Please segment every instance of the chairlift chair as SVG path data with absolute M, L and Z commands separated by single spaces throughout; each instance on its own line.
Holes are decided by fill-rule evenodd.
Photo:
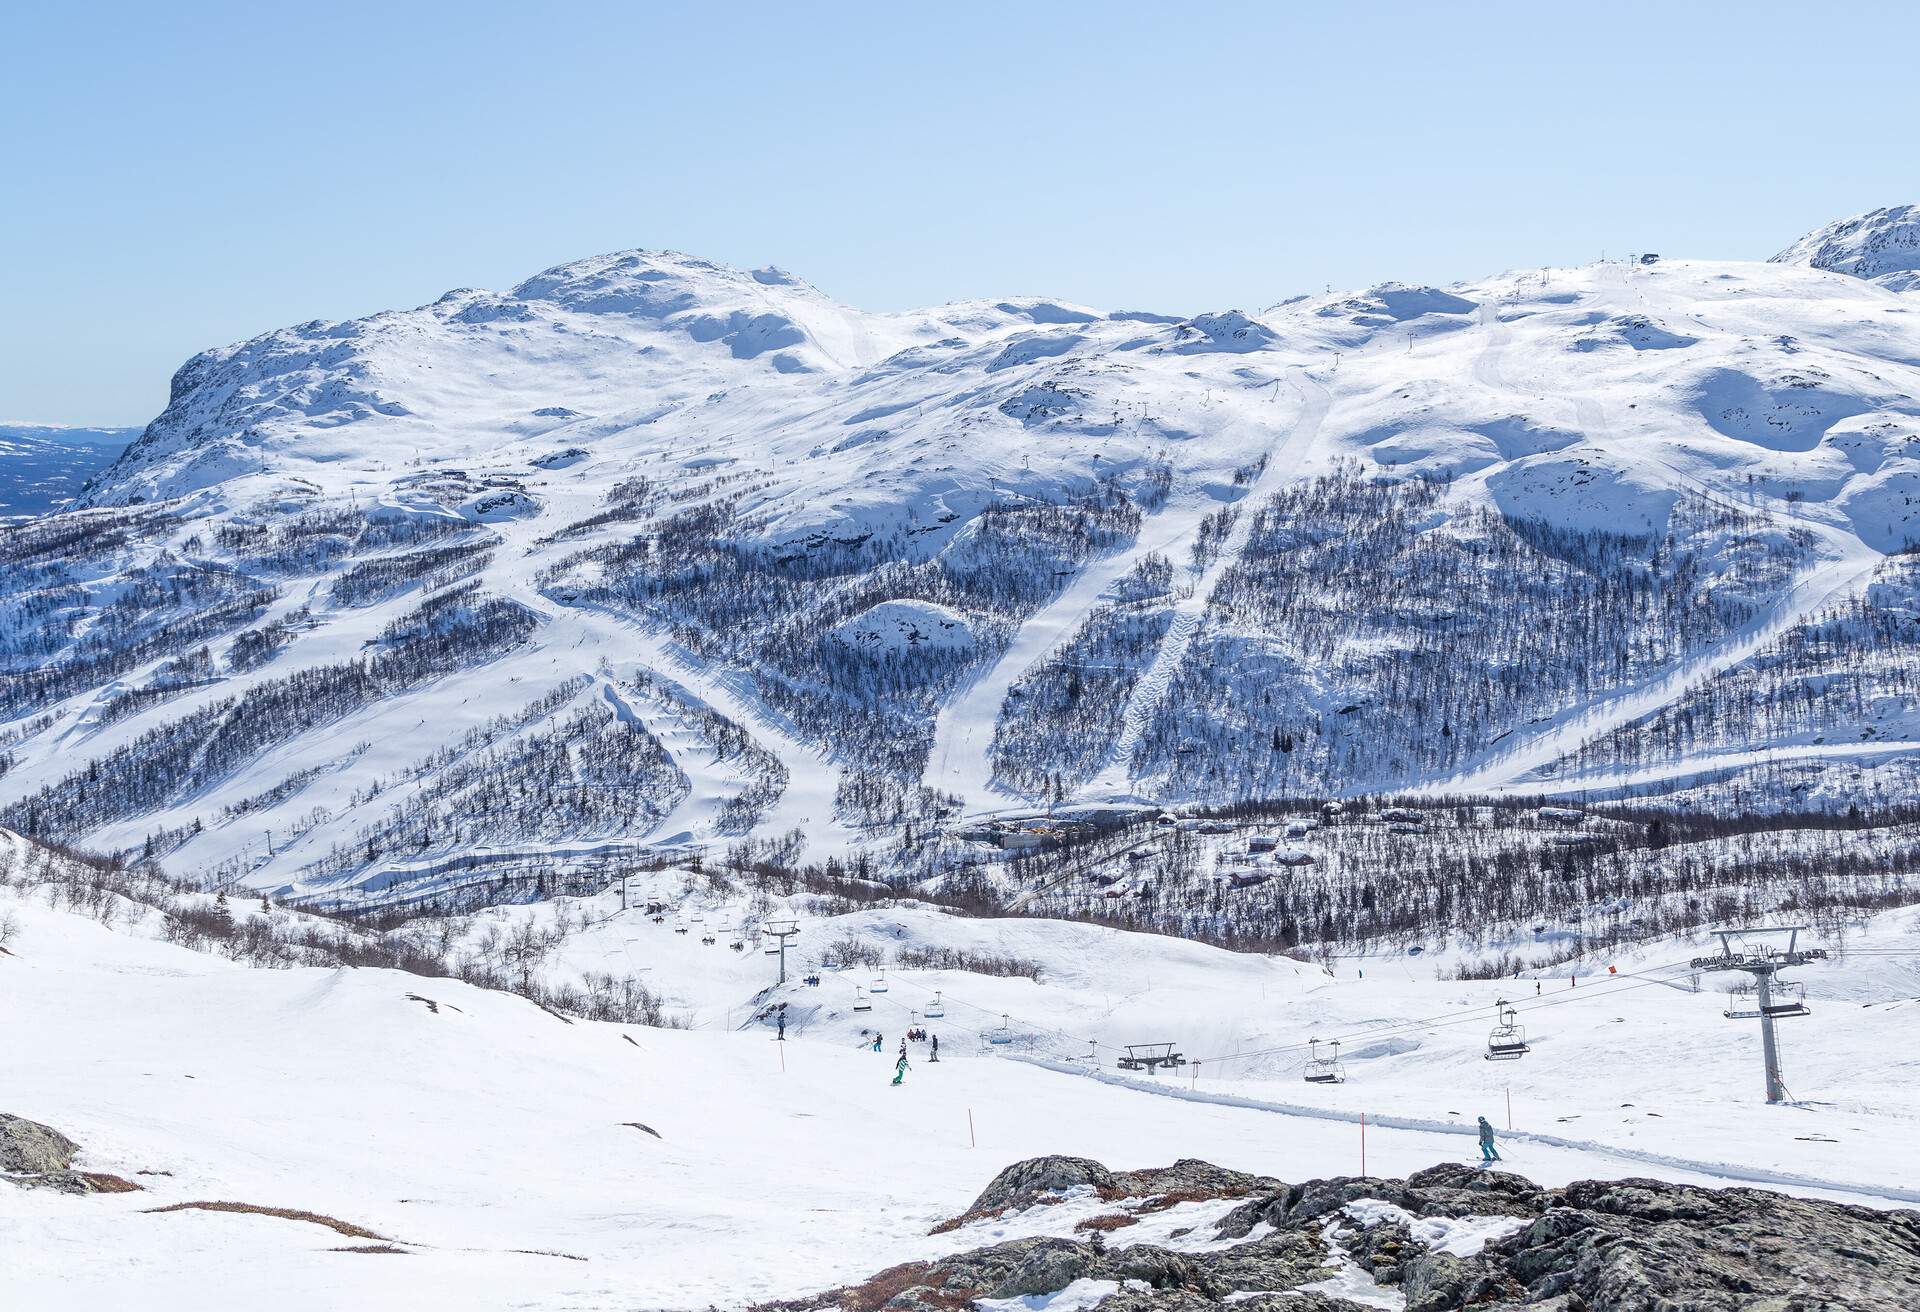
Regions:
M 860 986 L 856 986 L 856 995 L 852 1010 L 856 1012 L 868 1012 L 872 1010 L 872 1004 Z
M 1517 1060 L 1531 1051 L 1523 1028 L 1517 1022 L 1515 1009 L 1503 999 L 1497 1002 L 1498 1022 L 1490 1033 L 1485 1058 L 1489 1060 Z
M 1761 1014 L 1774 1019 L 1806 1016 L 1812 1013 L 1805 1000 L 1805 987 L 1801 983 L 1776 980 L 1773 985 L 1773 996 L 1770 1004 L 1761 1009 Z
M 1344 1067 L 1338 1060 L 1339 1040 L 1330 1041 L 1330 1052 L 1324 1059 L 1319 1052 L 1320 1039 L 1310 1039 L 1310 1059 L 1305 1068 L 1304 1077 L 1306 1082 L 1318 1084 L 1333 1084 L 1344 1083 L 1346 1078 Z
M 944 1017 L 944 1009 L 940 992 L 936 991 L 934 999 L 926 1008 L 924 1014 L 927 1019 L 938 1019 Z
M 1010 1018 L 1009 1014 L 1003 1014 L 1002 1025 L 996 1030 L 988 1032 L 985 1037 L 990 1045 L 997 1046 L 1006 1046 L 1012 1043 L 1013 1037 L 1010 1027 Z
M 881 975 L 875 978 L 869 987 L 870 993 L 884 993 L 888 991 L 888 988 L 883 971 Z

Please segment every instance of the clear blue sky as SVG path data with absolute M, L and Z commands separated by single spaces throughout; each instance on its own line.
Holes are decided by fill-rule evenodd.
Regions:
M 1919 198 L 1912 61 L 1920 28 L 1911 6 L 1712 4 L 894 4 L 244 3 L 100 5 L 13 0 L 0 33 L 0 419 L 140 424 L 161 408 L 169 375 L 192 351 L 309 318 L 342 318 L 427 301 L 454 285 L 504 287 L 548 265 L 604 250 L 663 245 L 738 264 L 779 263 L 854 305 L 891 309 L 978 295 L 1046 293 L 1110 308 L 1251 308 L 1324 284 L 1447 280 L 1631 249 L 1761 259 L 1828 218 Z

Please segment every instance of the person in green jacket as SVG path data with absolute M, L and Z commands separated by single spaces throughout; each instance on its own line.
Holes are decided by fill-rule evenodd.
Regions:
M 902 1084 L 904 1075 L 909 1068 L 907 1057 L 904 1052 L 899 1057 L 896 1064 L 896 1069 L 892 1084 L 896 1086 Z

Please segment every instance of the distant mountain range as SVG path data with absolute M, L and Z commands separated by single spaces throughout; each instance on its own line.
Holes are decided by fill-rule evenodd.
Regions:
M 106 468 L 142 431 L 137 428 L 91 428 L 29 424 L 0 424 L 0 519 L 42 514 L 66 505 L 78 495 L 87 481 Z

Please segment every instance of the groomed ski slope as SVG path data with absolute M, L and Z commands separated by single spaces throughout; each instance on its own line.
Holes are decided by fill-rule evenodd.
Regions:
M 210 1286 L 227 1302 L 288 1308 L 702 1308 L 807 1292 L 979 1236 L 927 1237 L 1007 1162 L 1057 1151 L 1135 1167 L 1193 1155 L 1294 1179 L 1359 1170 L 1357 1124 L 1162 1096 L 977 1054 L 952 1020 L 938 1065 L 917 1049 L 904 1086 L 890 1086 L 895 1021 L 881 1055 L 853 1048 L 851 1023 L 822 1018 L 778 1045 L 765 1028 L 683 1032 L 564 1022 L 519 998 L 378 970 L 251 970 L 0 893 L 19 923 L 0 1007 L 13 1052 L 0 1099 L 8 1110 L 55 1124 L 84 1145 L 83 1168 L 117 1173 L 146 1186 L 137 1194 L 75 1196 L 0 1191 L 0 1231 L 11 1309 L 139 1304 L 166 1311 L 203 1307 Z M 1287 997 L 1242 996 L 1246 1017 L 1299 1009 L 1302 968 L 1173 943 L 1164 957 L 1134 956 L 1149 1014 L 1165 1017 L 1232 993 L 1255 970 Z M 1574 1146 L 1510 1143 L 1508 1165 L 1544 1183 L 1631 1173 L 1718 1184 L 1726 1178 L 1622 1155 L 1552 1123 Z M 1727 1090 L 1719 1111 L 1764 1160 L 1768 1141 L 1883 1119 L 1861 1106 L 1755 1110 L 1739 1087 Z M 1373 1125 L 1367 1132 L 1367 1169 L 1396 1175 L 1473 1151 L 1464 1134 Z M 280 1216 L 149 1209 L 201 1200 L 318 1212 L 378 1233 L 405 1255 L 341 1251 L 374 1243 Z M 1503 1118 L 1477 1078 L 1419 1079 L 1423 1098 Z M 1911 1179 L 1911 1143 L 1895 1134 L 1869 1150 L 1879 1180 Z M 1041 985 L 940 974 L 939 981 L 997 1003 L 1004 987 L 1036 1003 Z M 1600 1053 L 1583 1065 L 1606 1103 L 1620 1102 L 1621 1069 Z M 1359 1077 L 1335 1091 L 1357 1108 L 1394 1101 Z M 1516 1114 L 1527 1127 L 1542 1122 L 1537 1088 L 1516 1081 Z M 1889 1202 L 1859 1185 L 1794 1187 L 1856 1201 Z M 1068 963 L 1060 971 L 1071 998 L 1099 985 Z M 1654 1130 L 1645 1100 L 1622 1134 Z M 1203 971 L 1214 992 L 1182 999 Z M 666 983 L 675 961 L 650 953 Z M 1396 985 L 1361 1006 L 1405 995 Z

